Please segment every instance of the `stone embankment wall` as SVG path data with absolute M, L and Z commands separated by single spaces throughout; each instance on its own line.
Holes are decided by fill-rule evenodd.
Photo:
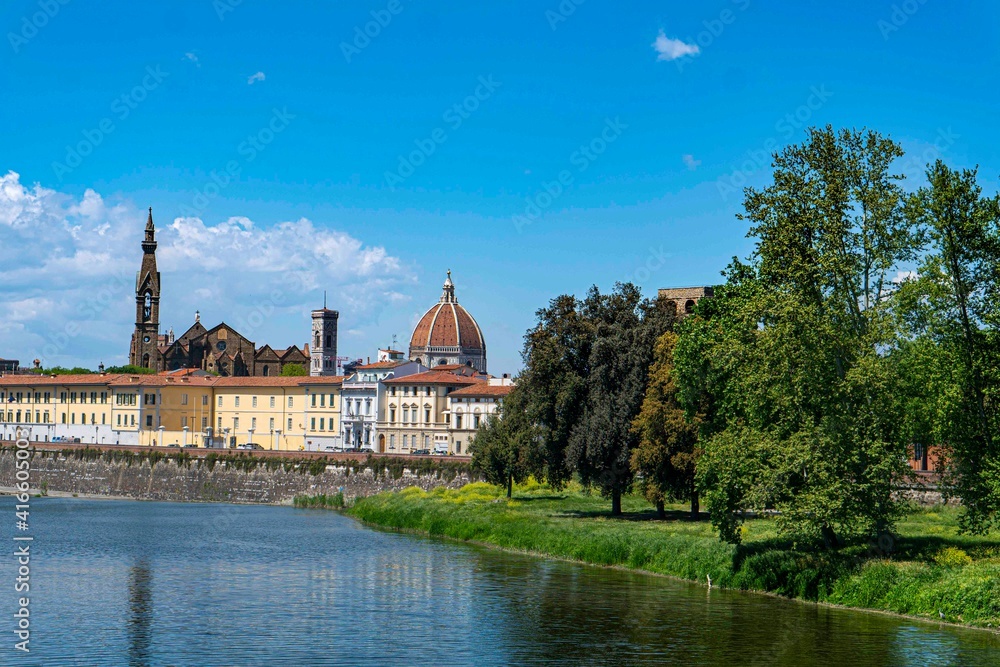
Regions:
M 45 456 L 38 454 L 31 459 L 30 484 L 33 490 L 93 495 L 117 496 L 146 500 L 253 503 L 288 503 L 294 496 L 343 493 L 346 501 L 383 492 L 417 486 L 426 490 L 441 486 L 457 488 L 472 481 L 467 473 L 449 474 L 445 471 L 425 472 L 418 475 L 404 468 L 395 476 L 386 468 L 377 475 L 372 469 L 340 462 L 329 463 L 320 474 L 313 475 L 303 464 L 296 464 L 290 471 L 284 466 L 259 465 L 249 470 L 232 462 L 216 461 L 212 466 L 208 461 L 196 459 L 179 463 L 171 459 L 157 461 L 151 466 L 148 458 L 130 462 L 98 458 L 87 460 L 52 451 Z M 13 450 L 0 451 L 0 486 L 11 487 L 15 482 L 15 456 Z

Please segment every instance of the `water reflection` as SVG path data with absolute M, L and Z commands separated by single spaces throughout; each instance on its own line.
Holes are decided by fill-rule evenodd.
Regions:
M 152 571 L 148 562 L 144 559 L 129 569 L 128 597 L 129 607 L 129 616 L 127 622 L 127 629 L 129 652 L 129 667 L 148 667 L 150 660 L 149 652 L 152 639 L 152 628 L 153 606 L 151 585 L 152 579 Z
M 507 554 L 461 544 L 369 530 L 336 513 L 267 507 L 89 501 L 45 498 L 32 505 L 36 543 L 45 545 L 44 558 L 39 558 L 39 594 L 33 601 L 33 637 L 45 638 L 32 653 L 33 665 L 311 665 L 383 666 L 632 665 L 959 665 L 971 667 L 997 664 L 1000 646 L 998 635 L 938 627 L 885 616 L 858 613 L 700 587 L 667 579 Z M 224 529 L 207 519 L 223 511 L 233 519 Z M 11 579 L 9 559 L 0 559 L 0 581 Z

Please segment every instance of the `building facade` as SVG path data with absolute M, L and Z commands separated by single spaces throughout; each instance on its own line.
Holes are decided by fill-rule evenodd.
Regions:
M 346 448 L 369 448 L 375 451 L 385 451 L 384 445 L 385 437 L 378 432 L 379 424 L 384 421 L 386 389 L 385 380 L 404 377 L 428 370 L 424 366 L 412 361 L 408 361 L 386 351 L 379 350 L 380 360 L 374 363 L 358 365 L 352 374 L 343 380 L 343 409 L 341 418 L 342 432 L 342 441 Z
M 713 296 L 713 287 L 708 286 L 692 287 L 662 288 L 658 290 L 658 296 L 662 299 L 668 299 L 672 301 L 676 304 L 676 312 L 678 317 L 682 317 L 693 312 L 696 305 L 702 298 L 708 298 Z

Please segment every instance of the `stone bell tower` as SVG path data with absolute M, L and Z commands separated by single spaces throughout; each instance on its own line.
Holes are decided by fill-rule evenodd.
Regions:
M 310 343 L 310 364 L 309 375 L 314 376 L 332 376 L 337 375 L 337 333 L 339 311 L 327 309 L 324 296 L 324 308 L 312 311 L 312 339 Z
M 143 241 L 141 245 L 143 252 L 143 257 L 136 281 L 136 321 L 130 353 L 130 364 L 160 370 L 159 335 L 160 274 L 157 269 L 155 254 L 157 243 L 155 239 L 155 229 L 150 208 Z

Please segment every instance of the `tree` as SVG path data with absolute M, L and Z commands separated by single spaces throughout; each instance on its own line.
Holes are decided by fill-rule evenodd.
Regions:
M 516 386 L 494 413 L 479 430 L 470 444 L 473 469 L 481 473 L 489 483 L 505 487 L 507 498 L 512 498 L 513 484 L 523 482 L 530 474 L 535 433 L 527 419 L 522 397 Z
M 280 373 L 280 376 L 285 377 L 291 377 L 304 376 L 308 375 L 305 367 L 300 364 L 288 363 L 283 366 Z
M 742 219 L 750 222 L 749 236 L 757 239 L 753 254 L 744 262 L 735 259 L 725 272 L 727 283 L 710 319 L 691 326 L 706 348 L 679 351 L 679 382 L 684 403 L 703 401 L 710 407 L 704 456 L 698 465 L 698 483 L 722 537 L 738 542 L 739 525 L 746 510 L 778 509 L 780 530 L 821 537 L 831 546 L 844 537 L 870 536 L 890 529 L 902 508 L 892 493 L 893 483 L 907 472 L 898 366 L 893 358 L 902 337 L 894 311 L 898 291 L 892 281 L 901 267 L 915 259 L 920 239 L 903 213 L 900 177 L 889 173 L 890 164 L 903 154 L 898 145 L 875 132 L 812 128 L 804 144 L 790 146 L 774 157 L 773 184 L 762 190 L 747 189 Z
M 153 369 L 129 364 L 128 365 L 114 366 L 108 367 L 105 372 L 109 374 L 154 374 L 157 372 Z
M 678 337 L 676 333 L 668 331 L 657 340 L 645 395 L 639 415 L 633 420 L 632 427 L 639 435 L 638 444 L 632 453 L 631 466 L 634 473 L 641 477 L 641 486 L 647 499 L 656 506 L 660 519 L 665 517 L 664 504 L 667 499 L 690 500 L 692 518 L 697 518 L 699 511 L 699 496 L 694 484 L 696 464 L 701 452 L 698 442 L 698 418 L 689 421 L 679 401 L 673 357 Z
M 612 498 L 612 515 L 621 515 L 621 496 L 630 488 L 634 475 L 631 465 L 632 451 L 638 443 L 638 435 L 631 425 L 641 409 L 655 341 L 673 323 L 673 302 L 668 313 L 666 303 L 645 301 L 636 285 L 618 283 L 610 294 L 602 295 L 596 287 L 591 288 L 580 312 L 591 324 L 593 335 L 587 374 L 583 377 L 586 396 L 583 412 L 570 437 L 567 458 L 583 483 L 596 485 L 604 496 Z
M 1000 197 L 984 198 L 976 181 L 977 170 L 952 170 L 939 160 L 927 170 L 929 186 L 921 188 L 908 202 L 908 211 L 925 232 L 929 247 L 916 280 L 908 281 L 906 315 L 916 338 L 910 346 L 910 376 L 920 383 L 912 393 L 923 398 L 924 410 L 909 413 L 915 431 L 922 431 L 924 442 L 943 445 L 946 456 L 945 481 L 950 493 L 963 499 L 962 529 L 983 533 L 997 523 L 1000 506 L 1000 452 L 996 438 L 1000 424 L 996 402 L 1000 389 L 1000 369 L 998 365 L 1000 307 Z
M 519 379 L 516 391 L 522 395 L 528 421 L 537 427 L 539 443 L 538 454 L 533 459 L 533 474 L 555 488 L 559 488 L 569 480 L 571 472 L 567 463 L 566 453 L 572 431 L 582 417 L 586 396 L 585 379 L 589 373 L 590 353 L 593 337 L 591 324 L 580 311 L 580 303 L 573 295 L 562 295 L 551 300 L 549 306 L 536 312 L 537 324 L 526 333 L 523 355 L 525 367 Z

